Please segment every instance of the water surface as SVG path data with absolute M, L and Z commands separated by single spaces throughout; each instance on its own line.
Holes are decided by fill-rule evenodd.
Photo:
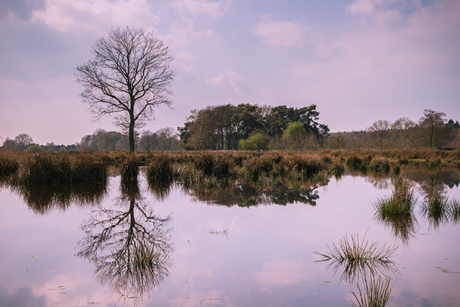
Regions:
M 408 232 L 404 235 L 390 223 L 381 222 L 375 215 L 375 205 L 377 201 L 390 195 L 392 191 L 391 178 L 375 178 L 349 174 L 339 179 L 332 178 L 326 185 L 295 190 L 252 191 L 243 185 L 234 190 L 203 195 L 173 186 L 168 193 L 155 193 L 148 188 L 143 174 L 139 175 L 139 191 L 122 188 L 119 176 L 111 177 L 105 195 L 85 199 L 54 197 L 34 203 L 30 196 L 4 185 L 0 192 L 0 203 L 3 211 L 0 217 L 0 306 L 319 306 L 351 306 L 352 292 L 358 293 L 357 284 L 343 279 L 343 274 L 321 261 L 315 251 L 324 252 L 347 235 L 355 235 L 378 244 L 399 247 L 391 257 L 397 270 L 389 273 L 393 287 L 388 306 L 460 306 L 460 229 L 458 221 L 447 217 L 435 218 L 422 213 L 421 203 L 433 193 L 439 193 L 452 199 L 460 199 L 458 170 L 430 173 L 414 170 L 403 175 L 415 183 L 418 200 L 414 213 L 413 225 L 407 226 Z

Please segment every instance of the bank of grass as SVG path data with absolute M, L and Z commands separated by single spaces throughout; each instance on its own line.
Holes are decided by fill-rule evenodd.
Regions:
M 82 152 L 50 153 L 16 153 L 0 152 L 0 174 L 10 175 L 19 173 L 24 180 L 42 182 L 75 180 L 84 181 L 94 177 L 104 176 L 103 166 L 117 169 L 127 176 L 132 176 L 137 173 L 135 167 L 145 166 L 152 169 L 147 178 L 155 178 L 161 175 L 154 170 L 156 165 L 168 160 L 169 164 L 167 172 L 169 177 L 172 169 L 173 177 L 178 180 L 184 178 L 189 181 L 203 181 L 204 177 L 214 178 L 210 181 L 223 181 L 244 179 L 256 182 L 271 178 L 271 180 L 309 180 L 324 179 L 331 175 L 339 176 L 346 171 L 376 174 L 388 174 L 392 168 L 394 173 L 399 173 L 401 169 L 413 167 L 422 167 L 430 170 L 434 170 L 446 167 L 460 168 L 460 150 L 451 151 L 431 150 L 321 150 L 317 151 L 182 151 L 170 152 L 139 152 L 132 154 L 120 151 Z

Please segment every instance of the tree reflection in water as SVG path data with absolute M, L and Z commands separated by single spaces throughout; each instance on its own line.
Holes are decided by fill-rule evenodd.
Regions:
M 83 223 L 81 227 L 87 235 L 78 242 L 79 251 L 77 255 L 90 261 L 95 265 L 95 275 L 99 277 L 102 283 L 110 285 L 116 292 L 125 297 L 133 297 L 141 299 L 143 294 L 159 287 L 164 278 L 168 276 L 171 263 L 170 255 L 173 249 L 170 240 L 170 228 L 167 228 L 171 217 L 162 218 L 154 214 L 152 208 L 147 205 L 141 197 L 137 180 L 133 182 L 123 182 L 121 186 L 121 197 L 117 199 L 116 205 L 109 208 L 99 205 L 92 213 L 90 218 Z
M 312 206 L 316 206 L 316 202 L 319 198 L 317 186 L 305 187 L 306 186 L 292 187 L 278 182 L 266 187 L 262 188 L 252 184 L 242 183 L 233 184 L 223 188 L 222 187 L 208 188 L 204 189 L 200 187 L 191 187 L 186 189 L 187 193 L 199 200 L 212 204 L 231 207 L 229 206 L 249 207 L 261 204 L 267 205 L 268 204 L 286 205 L 294 203 L 301 203 L 308 204 Z

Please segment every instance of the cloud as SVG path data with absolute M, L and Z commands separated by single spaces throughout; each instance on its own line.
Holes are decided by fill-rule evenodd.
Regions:
M 355 0 L 355 1 L 346 7 L 347 12 L 353 15 L 361 15 L 359 14 L 366 15 L 370 15 L 374 13 L 376 6 L 377 5 L 383 2 L 382 0 Z
M 219 75 L 212 78 L 206 79 L 205 83 L 208 85 L 216 85 L 214 86 L 225 84 L 229 84 L 235 93 L 242 95 L 245 95 L 253 93 L 254 91 L 252 88 L 248 87 L 239 74 L 233 71 L 228 71 L 224 74 L 219 74 Z
M 206 79 L 206 84 L 216 85 L 220 85 L 224 83 L 225 79 L 225 78 L 224 74 L 221 74 L 217 76 L 209 79 Z
M 174 9 L 181 11 L 186 11 L 192 14 L 202 14 L 207 15 L 214 18 L 219 17 L 224 15 L 224 11 L 228 10 L 233 0 L 188 0 L 172 0 L 171 5 Z
M 159 18 L 150 12 L 148 3 L 144 0 L 119 0 L 115 1 L 105 0 L 97 0 L 93 1 L 87 0 L 74 1 L 60 0 L 45 0 L 45 9 L 36 11 L 33 14 L 32 20 L 42 22 L 55 29 L 62 32 L 94 31 L 105 33 L 109 27 L 118 26 L 140 26 L 144 27 L 149 26 L 151 27 L 159 22 Z
M 264 43 L 278 46 L 287 47 L 292 47 L 303 44 L 306 35 L 311 28 L 304 26 L 300 24 L 287 21 L 281 21 L 271 20 L 270 16 L 264 16 L 262 20 L 256 27 L 253 33 L 258 36 L 262 37 Z

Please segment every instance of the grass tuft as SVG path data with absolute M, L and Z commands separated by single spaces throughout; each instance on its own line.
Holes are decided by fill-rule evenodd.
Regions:
M 352 293 L 356 301 L 357 302 L 352 302 L 352 306 L 357 307 L 382 307 L 387 304 L 391 294 L 394 284 L 390 287 L 391 278 L 383 278 L 380 276 L 377 278 L 373 278 L 369 281 L 365 278 L 363 291 L 359 285 L 358 286 L 359 293 L 357 296 L 353 291 Z
M 345 235 L 340 241 L 337 246 L 334 242 L 332 248 L 328 247 L 329 251 L 325 253 L 314 252 L 323 258 L 316 262 L 326 262 L 330 261 L 334 268 L 334 272 L 337 272 L 339 268 L 343 268 L 343 273 L 341 279 L 350 283 L 359 282 L 359 278 L 369 275 L 385 274 L 396 270 L 394 262 L 389 259 L 395 251 L 397 247 L 378 246 L 377 242 L 370 243 L 364 237 L 360 242 L 358 234 L 349 236 Z
M 394 190 L 392 196 L 386 199 L 379 200 L 376 206 L 379 215 L 382 219 L 386 219 L 387 217 L 396 215 L 403 216 L 412 216 L 414 206 L 416 202 L 416 199 L 412 184 L 407 180 L 399 177 L 394 180 Z

